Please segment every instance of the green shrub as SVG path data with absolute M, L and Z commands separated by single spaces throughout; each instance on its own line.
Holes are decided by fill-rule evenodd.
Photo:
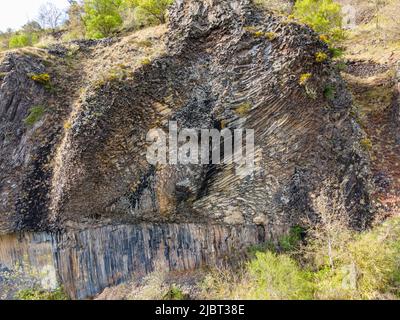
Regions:
M 167 293 L 165 294 L 164 299 L 165 300 L 183 300 L 187 299 L 187 297 L 180 288 L 175 285 L 172 285 Z
M 269 252 L 262 253 L 260 252 L 256 254 L 256 258 L 248 263 L 247 269 L 250 277 L 251 287 L 249 294 L 249 298 L 266 300 L 275 299 L 311 299 L 313 296 L 313 287 L 311 282 L 309 273 L 302 270 L 294 259 L 285 254 L 276 254 Z
M 11 49 L 24 47 L 28 46 L 32 44 L 31 40 L 29 36 L 25 34 L 18 34 L 13 36 L 12 36 L 9 41 L 9 48 Z
M 27 75 L 34 81 L 44 86 L 45 88 L 46 89 L 50 91 L 54 89 L 51 82 L 51 77 L 49 74 L 45 73 L 37 74 L 32 73 Z
M 143 20 L 147 18 L 148 21 L 154 20 L 154 24 L 164 24 L 166 21 L 166 12 L 168 8 L 173 2 L 173 0 L 127 0 L 132 6 L 136 7 L 138 11 L 137 14 Z
M 33 125 L 42 118 L 45 112 L 45 108 L 42 106 L 34 106 L 29 110 L 29 114 L 26 119 L 25 117 L 24 123 L 29 126 L 31 126 Z
M 207 275 L 201 285 L 205 299 L 211 299 L 343 299 L 396 299 L 400 297 L 400 218 L 394 218 L 390 219 L 381 225 L 363 233 L 358 233 L 347 228 L 344 220 L 339 219 L 336 213 L 322 214 L 321 220 L 313 229 L 309 229 L 305 244 L 300 249 L 294 252 L 288 251 L 284 253 L 272 252 L 275 248 L 270 244 L 256 249 L 269 251 L 255 253 L 243 268 L 237 269 L 214 270 Z M 290 243 L 302 236 L 303 230 L 299 228 L 293 230 Z
M 282 236 L 278 239 L 276 243 L 269 241 L 259 245 L 251 246 L 247 249 L 250 257 L 255 257 L 256 253 L 261 252 L 265 252 L 269 251 L 277 253 L 292 252 L 299 248 L 302 242 L 305 231 L 301 226 L 296 226 L 291 228 L 288 234 Z
M 386 222 L 373 230 L 365 232 L 360 234 L 354 233 L 349 241 L 340 243 L 337 247 L 337 251 L 334 258 L 334 266 L 320 265 L 315 275 L 315 294 L 317 299 L 368 299 L 395 298 L 399 296 L 400 290 L 400 221 L 397 217 Z
M 324 97 L 329 100 L 330 100 L 334 99 L 335 95 L 335 88 L 331 85 L 327 85 L 324 89 Z
M 296 18 L 312 27 L 317 32 L 328 36 L 334 40 L 339 40 L 343 38 L 344 34 L 342 26 L 342 11 L 340 5 L 332 0 L 298 0 L 295 4 L 293 13 Z
M 292 228 L 291 227 L 289 234 L 284 236 L 279 240 L 279 244 L 280 250 L 287 252 L 295 250 L 300 244 L 302 240 L 303 235 L 305 231 L 301 226 L 296 226 Z
M 334 47 L 330 47 L 329 50 L 330 53 L 333 59 L 340 58 L 340 57 L 343 56 L 343 52 L 344 53 L 343 49 Z
M 58 289 L 51 291 L 46 290 L 39 288 L 32 288 L 30 289 L 24 289 L 19 291 L 15 294 L 15 298 L 19 300 L 68 300 L 67 296 L 64 292 L 62 288 L 58 288 Z

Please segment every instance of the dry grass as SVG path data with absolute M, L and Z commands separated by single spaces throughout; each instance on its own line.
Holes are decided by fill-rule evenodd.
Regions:
M 88 82 L 101 84 L 109 80 L 114 80 L 118 79 L 122 76 L 128 76 L 135 69 L 141 66 L 143 61 L 147 60 L 151 61 L 165 52 L 165 48 L 163 38 L 167 28 L 164 24 L 159 26 L 147 28 L 133 33 L 121 39 L 117 42 L 109 46 L 96 48 L 92 54 L 91 59 L 86 61 L 83 65 L 85 72 L 89 77 Z
M 356 10 L 356 28 L 351 30 L 347 34 L 347 39 L 343 42 L 346 49 L 346 58 L 356 60 L 371 60 L 380 63 L 396 63 L 400 58 L 400 23 L 398 17 L 398 13 L 400 9 L 400 2 L 397 0 L 386 0 L 385 5 L 377 12 L 374 5 L 374 1 L 360 0 L 339 0 L 338 2 L 344 5 L 349 4 L 353 6 Z

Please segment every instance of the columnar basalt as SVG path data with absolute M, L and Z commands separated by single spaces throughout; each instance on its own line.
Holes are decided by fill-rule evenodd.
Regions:
M 11 270 L 17 264 L 21 266 L 30 266 L 32 271 L 40 275 L 42 284 L 46 288 L 56 288 L 60 282 L 66 291 L 72 298 L 81 299 L 94 296 L 107 287 L 133 278 L 137 279 L 155 270 L 164 270 L 177 271 L 191 270 L 210 265 L 220 265 L 229 261 L 229 256 L 242 251 L 252 244 L 264 242 L 265 236 L 263 228 L 255 226 L 222 226 L 203 224 L 142 224 L 109 226 L 57 233 L 27 233 L 22 236 L 14 235 L 0 236 L 0 258 L 3 266 Z

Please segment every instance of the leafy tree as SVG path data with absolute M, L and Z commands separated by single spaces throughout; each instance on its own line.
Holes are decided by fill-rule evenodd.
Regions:
M 84 21 L 86 26 L 87 32 L 88 37 L 93 38 L 101 38 L 110 36 L 122 25 L 123 21 L 120 12 L 123 0 L 85 0 L 84 5 L 85 13 L 84 17 Z
M 129 2 L 134 6 L 136 7 L 144 13 L 156 20 L 156 22 L 160 23 L 162 24 L 166 22 L 166 11 L 168 8 L 173 2 L 173 0 L 126 0 Z
M 340 40 L 343 36 L 342 22 L 343 20 L 341 6 L 332 0 L 299 0 L 295 3 L 293 15 L 311 27 L 317 32 L 329 35 L 334 40 Z

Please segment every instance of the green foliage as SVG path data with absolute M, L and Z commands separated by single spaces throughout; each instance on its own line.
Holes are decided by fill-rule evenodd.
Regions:
M 172 285 L 167 293 L 165 294 L 164 299 L 165 300 L 183 300 L 187 299 L 187 297 L 180 288 L 175 285 Z
M 278 239 L 276 243 L 270 241 L 260 245 L 252 246 L 248 248 L 248 252 L 251 257 L 255 257 L 256 253 L 269 251 L 277 253 L 292 252 L 298 248 L 302 242 L 305 231 L 301 226 L 296 226 L 291 228 L 288 234 L 282 236 Z
M 9 41 L 9 48 L 11 49 L 24 47 L 28 46 L 32 44 L 30 37 L 26 34 L 16 34 L 11 37 Z
M 67 296 L 64 292 L 62 288 L 58 288 L 58 289 L 52 291 L 44 290 L 40 288 L 31 288 L 29 289 L 24 289 L 20 290 L 15 294 L 15 298 L 19 300 L 68 300 Z
M 332 100 L 335 96 L 335 88 L 331 85 L 327 85 L 324 89 L 324 97 L 329 100 Z
M 153 19 L 156 24 L 162 24 L 166 22 L 166 12 L 168 8 L 173 2 L 173 0 L 127 0 L 130 4 L 132 6 L 136 7 L 138 11 L 138 16 L 142 15 L 142 19 L 147 18 Z
M 42 106 L 34 106 L 29 110 L 29 114 L 26 119 L 25 117 L 24 123 L 29 126 L 31 126 L 33 125 L 42 118 L 45 112 L 45 108 Z
M 342 242 L 337 246 L 336 252 L 333 258 L 333 266 L 329 266 L 322 262 L 316 262 L 317 270 L 315 274 L 315 278 L 316 290 L 315 294 L 317 299 L 376 299 L 385 298 L 385 299 L 398 297 L 400 292 L 400 219 L 394 218 L 373 230 L 359 234 L 354 233 L 348 241 Z M 314 248 L 315 251 L 314 256 L 318 255 L 318 249 Z
M 121 7 L 123 3 L 123 0 L 85 0 L 84 6 L 85 14 L 83 18 L 87 31 L 87 37 L 97 39 L 107 37 L 113 35 L 122 24 L 123 22 L 120 12 Z
M 280 249 L 287 252 L 292 251 L 297 248 L 302 240 L 303 235 L 305 231 L 301 226 L 296 226 L 292 228 L 291 229 L 289 233 L 289 234 L 284 236 L 280 239 L 279 244 Z
M 32 73 L 27 75 L 34 81 L 44 86 L 45 89 L 49 91 L 51 91 L 55 88 L 52 85 L 51 81 L 51 77 L 48 73 L 37 74 Z
M 285 254 L 276 254 L 269 252 L 262 253 L 260 252 L 256 254 L 256 258 L 248 263 L 247 269 L 250 277 L 251 287 L 250 296 L 254 299 L 270 300 L 271 299 L 311 299 L 313 296 L 313 289 L 309 273 L 302 270 L 294 259 Z
M 347 66 L 346 63 L 342 60 L 340 60 L 336 62 L 335 65 L 335 66 L 338 71 L 342 71 L 346 70 Z
M 392 218 L 379 227 L 362 233 L 348 230 L 341 220 L 330 221 L 324 217 L 325 222 L 315 226 L 315 230 L 308 230 L 305 246 L 293 245 L 302 235 L 304 231 L 300 228 L 295 228 L 286 240 L 280 240 L 281 243 L 289 243 L 285 252 L 276 251 L 271 243 L 259 248 L 260 251 L 251 256 L 249 262 L 239 270 L 219 270 L 210 272 L 201 285 L 206 298 L 251 299 L 396 299 L 400 297 L 400 218 Z
M 343 49 L 334 47 L 330 47 L 329 50 L 330 53 L 333 59 L 340 58 L 343 54 L 344 53 Z
M 316 32 L 328 35 L 331 39 L 336 40 L 342 39 L 344 35 L 342 27 L 342 14 L 340 5 L 332 0 L 298 0 L 295 4 L 293 13 L 296 18 L 312 27 Z

